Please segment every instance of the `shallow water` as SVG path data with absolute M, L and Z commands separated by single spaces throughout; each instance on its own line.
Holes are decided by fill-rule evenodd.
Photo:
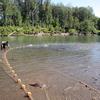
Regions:
M 9 52 L 8 57 L 9 60 L 11 64 L 17 72 L 18 74 L 29 87 L 32 90 L 36 100 L 45 100 L 45 98 L 44 94 L 41 90 L 37 89 L 35 89 L 29 86 L 30 83 L 39 82 L 42 84 L 46 84 L 47 85 L 49 89 L 48 89 L 50 96 L 51 100 L 64 100 L 65 96 L 64 98 L 63 92 L 66 87 L 75 85 L 77 80 L 80 81 L 82 81 L 96 88 L 96 89 L 100 89 L 100 49 L 99 36 L 97 39 L 97 37 L 93 39 L 93 41 L 89 38 L 90 39 L 87 39 L 80 41 L 75 38 L 78 41 L 74 41 L 73 43 L 73 40 L 68 42 L 68 40 L 66 41 L 62 39 L 62 43 L 60 43 L 61 39 L 57 39 L 56 42 L 52 43 L 52 37 L 49 41 L 41 39 L 42 42 L 40 42 L 40 39 L 34 42 L 33 43 L 32 38 L 28 40 L 26 40 L 26 43 L 24 40 L 20 41 L 22 39 L 18 38 L 20 39 L 12 38 L 14 39 L 10 42 L 12 47 L 21 46 L 26 46 L 19 49 L 15 49 Z M 81 97 L 81 100 L 87 100 L 85 99 L 83 99 Z M 2 78 L 1 74 L 0 77 Z M 88 41 L 89 40 L 91 40 L 92 41 Z M 3 71 L 1 70 L 0 70 L 1 72 Z M 88 100 L 90 100 L 91 99 L 87 99 Z M 13 43 L 11 42 L 14 41 Z M 39 96 L 40 94 L 40 98 Z
M 39 71 L 51 70 L 59 72 L 64 75 L 67 76 L 67 74 L 71 76 L 76 78 L 77 79 L 84 81 L 91 84 L 92 85 L 97 87 L 98 89 L 100 86 L 100 51 L 100 44 L 98 43 L 85 44 L 77 43 L 71 44 L 73 43 L 68 43 L 70 44 L 48 44 L 48 47 L 41 47 L 43 46 L 37 47 L 29 47 L 15 50 L 11 52 L 10 51 L 9 57 L 10 55 L 10 61 L 15 67 L 18 72 L 23 74 L 24 72 L 27 73 L 33 73 Z

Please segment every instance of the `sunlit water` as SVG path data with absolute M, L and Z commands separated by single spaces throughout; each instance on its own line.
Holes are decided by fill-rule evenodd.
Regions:
M 70 82 L 67 80 L 69 75 L 73 80 L 80 80 L 98 89 L 100 89 L 100 44 L 99 42 L 100 38 L 98 37 L 52 37 L 37 38 L 29 37 L 28 38 L 24 37 L 20 37 L 16 38 L 14 37 L 8 39 L 10 43 L 11 47 L 17 47 L 21 46 L 21 48 L 19 49 L 15 49 L 10 52 L 9 51 L 8 58 L 10 62 L 12 66 L 13 65 L 18 74 L 24 79 L 22 80 L 28 84 L 29 84 L 33 82 L 40 82 L 49 85 L 47 86 L 55 89 L 55 92 L 49 89 L 49 91 L 51 94 L 60 95 L 55 98 L 51 96 L 52 100 L 60 100 L 60 99 L 56 99 L 60 97 L 61 89 L 65 88 L 68 82 L 70 83 L 70 84 L 74 82 L 70 81 Z M 1 69 L 0 71 L 0 78 L 2 78 L 2 73 L 4 73 Z M 62 100 L 63 100 L 63 96 L 61 99 Z M 59 93 L 56 91 L 60 91 Z M 1 65 L 0 68 L 2 67 Z

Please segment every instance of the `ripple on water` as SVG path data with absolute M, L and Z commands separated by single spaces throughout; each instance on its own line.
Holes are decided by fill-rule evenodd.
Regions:
M 64 45 L 58 44 L 48 44 L 48 46 L 42 45 L 33 45 L 29 47 L 22 49 L 13 50 L 13 51 L 9 53 L 9 59 L 12 65 L 14 65 L 15 68 L 19 74 L 24 80 L 27 84 L 31 83 L 38 80 L 49 86 L 49 92 L 51 95 L 52 100 L 59 100 L 58 98 L 62 99 L 60 100 L 64 100 L 64 99 L 63 95 L 60 95 L 64 92 L 62 90 L 66 87 L 73 87 L 73 90 L 72 90 L 68 93 L 69 95 L 75 91 L 77 91 L 75 95 L 77 96 L 79 94 L 77 94 L 78 92 L 81 96 L 79 88 L 84 90 L 82 90 L 83 95 L 87 89 L 84 89 L 83 86 L 78 85 L 74 85 L 77 83 L 74 79 L 73 81 L 73 77 L 75 79 L 81 80 L 87 83 L 97 87 L 97 84 L 93 82 L 95 81 L 95 82 L 99 81 L 96 75 L 97 71 L 98 73 L 100 72 L 96 69 L 99 69 L 99 63 L 95 62 L 93 58 L 94 56 L 98 56 L 97 50 L 93 50 L 95 45 L 96 44 L 62 44 Z M 43 94 L 37 89 L 35 89 L 35 94 L 36 98 L 40 99 L 36 96 L 37 95 L 36 93 Z M 17 58 L 14 60 L 10 59 L 12 58 Z M 32 88 L 32 91 L 34 91 L 34 88 Z M 100 47 L 100 46 L 98 47 L 99 49 Z M 71 74 L 71 77 L 68 77 L 70 76 Z M 90 95 L 89 92 L 88 95 Z M 56 95 L 55 96 L 55 97 L 52 96 Z M 83 97 L 86 98 L 86 96 Z M 86 100 L 87 99 L 83 99 L 84 100 Z M 98 46 L 97 43 L 96 45 Z M 45 97 L 40 97 L 43 98 Z M 75 97 L 74 95 L 73 97 Z M 89 98 L 88 100 L 90 100 Z M 99 100 L 98 98 L 97 100 Z M 98 58 L 99 60 L 99 57 Z

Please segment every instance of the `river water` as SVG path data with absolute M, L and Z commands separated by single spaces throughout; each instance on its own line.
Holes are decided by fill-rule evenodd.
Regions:
M 17 72 L 19 76 L 23 79 L 24 82 L 28 85 L 35 82 L 39 82 L 41 84 L 46 84 L 49 89 L 48 89 L 51 96 L 50 95 L 51 100 L 64 100 L 64 96 L 61 96 L 62 92 L 67 86 L 72 85 L 75 83 L 72 81 L 81 81 L 86 83 L 99 90 L 100 90 L 100 45 L 99 40 L 100 42 L 100 37 L 95 36 L 93 37 L 79 37 L 75 36 L 75 37 L 70 36 L 70 37 L 22 37 L 1 38 L 1 40 L 9 40 L 10 46 L 14 48 L 17 47 L 22 47 L 19 49 L 15 49 L 9 52 L 8 54 L 8 58 L 11 64 Z M 28 87 L 32 90 L 36 100 L 45 100 L 45 96 L 44 98 L 42 91 L 36 89 L 33 91 L 32 87 Z M 6 73 L 2 70 L 0 70 L 0 81 L 3 77 L 2 73 Z M 0 87 L 1 90 L 3 90 L 2 88 L 6 84 L 2 84 L 2 87 Z M 81 100 L 91 100 L 89 99 L 82 99 L 81 97 Z M 37 93 L 41 95 L 40 98 L 37 94 Z M 0 69 L 2 69 L 2 66 L 0 66 Z M 9 80 L 10 79 L 6 80 L 9 81 Z

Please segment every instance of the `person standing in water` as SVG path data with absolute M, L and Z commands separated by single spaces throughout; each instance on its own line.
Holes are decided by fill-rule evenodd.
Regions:
M 1 50 L 6 50 L 9 46 L 8 41 L 2 41 L 1 44 Z

